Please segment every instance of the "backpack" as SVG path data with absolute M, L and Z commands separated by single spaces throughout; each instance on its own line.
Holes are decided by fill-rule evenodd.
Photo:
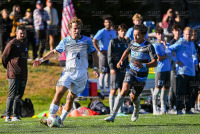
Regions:
M 25 100 L 21 100 L 20 103 L 21 109 L 20 107 L 20 112 L 19 112 L 21 117 L 32 117 L 34 114 L 34 109 L 32 101 L 28 98 L 25 98 Z
M 109 114 L 110 112 L 110 111 L 109 107 L 106 107 L 101 101 L 94 99 L 93 99 L 88 106 L 88 108 L 89 108 L 94 111 L 99 113 L 100 115 L 105 114 Z

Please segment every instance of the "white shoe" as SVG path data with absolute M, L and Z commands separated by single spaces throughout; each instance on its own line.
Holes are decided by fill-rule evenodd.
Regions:
M 10 117 L 6 117 L 5 120 L 5 122 L 7 122 L 11 121 L 11 118 Z
M 104 120 L 108 122 L 114 122 L 115 118 L 115 116 L 111 115 L 110 116 L 105 118 Z
M 132 122 L 134 122 L 138 119 L 139 115 L 139 112 L 141 108 L 140 104 L 138 109 L 134 109 L 131 119 Z
M 166 113 L 165 109 L 164 111 L 163 109 L 160 113 L 160 115 L 165 115 Z
M 153 114 L 154 115 L 160 115 L 160 111 L 156 110 L 158 111 L 154 111 Z
M 199 114 L 200 112 L 198 109 L 192 108 L 191 107 L 191 111 L 196 114 Z
M 11 121 L 20 121 L 22 120 L 18 117 L 13 117 Z

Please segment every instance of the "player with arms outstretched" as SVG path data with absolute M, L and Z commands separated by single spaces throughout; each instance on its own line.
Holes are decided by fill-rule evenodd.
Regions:
M 47 60 L 54 56 L 57 53 L 62 53 L 64 50 L 66 53 L 66 65 L 56 86 L 56 92 L 53 100 L 50 106 L 49 112 L 49 116 L 55 115 L 58 110 L 61 98 L 69 88 L 69 92 L 66 101 L 66 103 L 62 111 L 62 113 L 60 117 L 63 123 L 64 120 L 71 109 L 73 104 L 73 102 L 76 96 L 76 94 L 81 93 L 84 89 L 86 85 L 88 77 L 87 78 L 88 58 L 88 53 L 93 53 L 94 69 L 93 73 L 98 77 L 99 73 L 97 69 L 98 63 L 98 59 L 97 55 L 96 50 L 93 45 L 91 38 L 83 35 L 80 35 L 82 24 L 83 26 L 81 19 L 75 17 L 69 21 L 68 28 L 69 28 L 71 32 L 71 36 L 69 36 L 61 40 L 58 46 L 53 50 L 48 53 L 42 58 L 33 62 L 33 65 L 36 66 L 40 65 L 42 62 Z

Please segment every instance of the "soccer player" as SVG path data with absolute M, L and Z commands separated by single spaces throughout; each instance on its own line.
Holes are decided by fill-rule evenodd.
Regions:
M 69 28 L 71 32 L 71 36 L 69 36 L 61 40 L 59 44 L 56 48 L 45 55 L 44 57 L 37 61 L 37 60 L 33 62 L 33 65 L 36 66 L 40 65 L 42 62 L 47 60 L 52 57 L 57 53 L 62 53 L 64 50 L 66 53 L 66 66 L 64 69 L 58 82 L 57 81 L 56 92 L 54 98 L 50 106 L 49 112 L 49 116 L 51 116 L 56 113 L 59 107 L 60 101 L 63 96 L 69 88 L 69 92 L 66 101 L 66 103 L 62 111 L 61 117 L 62 123 L 71 109 L 73 104 L 73 102 L 77 94 L 83 91 L 86 85 L 87 81 L 88 56 L 88 52 L 91 52 L 93 55 L 94 66 L 94 70 L 93 72 L 97 77 L 99 74 L 97 68 L 98 62 L 96 62 L 98 57 L 95 49 L 92 42 L 91 38 L 83 35 L 80 35 L 82 24 L 83 26 L 81 19 L 75 17 L 69 21 L 68 28 Z
M 125 75 L 126 68 L 128 65 L 128 59 L 126 59 L 123 63 L 123 64 L 120 69 L 117 68 L 117 64 L 121 57 L 123 53 L 127 48 L 128 47 L 128 43 L 125 39 L 124 37 L 126 32 L 127 28 L 125 24 L 120 24 L 118 27 L 118 37 L 115 38 L 111 40 L 108 49 L 108 62 L 110 69 L 111 79 L 110 77 L 111 84 L 111 88 L 109 96 L 109 100 L 110 112 L 111 114 L 113 109 L 114 104 L 115 96 L 117 90 L 119 87 L 119 91 L 118 94 L 121 91 L 122 87 L 123 80 Z
M 176 107 L 176 68 L 175 64 L 177 64 L 172 60 L 170 60 L 171 62 L 172 69 L 170 75 L 170 84 L 171 82 L 169 93 L 169 108 L 168 113 L 171 114 L 175 114 L 177 113 L 176 109 L 175 105 Z M 178 41 L 180 37 L 182 32 L 181 27 L 177 24 L 176 24 L 172 26 L 172 32 L 174 36 L 174 38 L 168 43 L 171 45 L 172 45 L 177 41 Z M 175 56 L 175 52 L 173 52 L 174 57 Z
M 193 112 L 191 112 L 191 92 L 195 86 L 194 82 L 195 80 L 195 70 L 197 70 L 198 61 L 197 60 L 196 51 L 194 43 L 191 40 L 191 29 L 190 27 L 186 27 L 183 32 L 183 38 L 181 38 L 174 44 L 168 47 L 165 51 L 167 53 L 171 53 L 171 51 L 174 51 L 176 53 L 176 57 L 173 59 L 177 64 L 176 63 L 177 79 L 177 94 L 176 102 L 177 114 L 179 115 L 184 113 L 182 111 L 183 107 L 182 108 L 183 101 L 186 106 L 186 114 L 193 114 Z
M 165 114 L 166 112 L 166 101 L 168 93 L 168 91 L 170 84 L 170 76 L 171 66 L 170 61 L 168 56 L 165 52 L 165 47 L 170 45 L 164 41 L 164 37 L 163 30 L 162 28 L 157 28 L 156 31 L 156 36 L 157 40 L 153 45 L 155 49 L 158 59 L 157 58 L 158 63 L 156 68 L 155 69 L 155 88 L 153 94 L 153 113 L 154 115 Z M 161 114 L 157 108 L 157 104 L 158 98 L 159 90 L 161 90 L 161 98 L 160 96 L 161 104 Z
M 135 16 L 132 17 L 133 24 L 136 25 L 140 25 L 142 22 L 143 17 L 141 16 L 142 15 L 137 13 L 133 15 Z M 125 39 L 128 39 L 130 42 L 134 40 L 134 38 L 133 34 L 134 28 L 132 27 L 130 28 L 129 28 L 125 36 Z M 147 41 L 148 37 L 148 33 L 146 33 L 145 38 Z
M 148 68 L 151 67 L 155 67 L 157 64 L 157 58 L 154 47 L 148 42 L 144 39 L 145 35 L 147 31 L 147 27 L 145 25 L 141 24 L 142 25 L 135 25 L 134 28 L 134 43 L 133 41 L 127 49 L 126 49 L 117 65 L 117 68 L 120 68 L 121 64 L 122 66 L 124 61 L 128 56 L 129 54 L 131 55 L 130 64 L 129 62 L 130 69 L 126 71 L 125 77 L 123 82 L 122 91 L 118 95 L 116 99 L 113 111 L 110 116 L 104 119 L 104 120 L 109 122 L 111 121 L 113 122 L 118 111 L 120 107 L 124 100 L 124 97 L 128 94 L 130 89 L 131 89 L 131 91 L 130 95 L 134 105 L 134 110 L 131 118 L 132 122 L 137 120 L 139 116 L 140 104 L 140 99 L 138 98 L 141 93 L 142 92 L 146 82 L 148 74 Z
M 109 78 L 109 74 L 110 76 L 109 69 L 107 58 L 107 53 L 110 40 L 116 37 L 117 37 L 116 32 L 112 29 L 111 28 L 112 24 L 111 17 L 109 16 L 105 16 L 103 17 L 104 21 L 104 26 L 106 27 L 98 31 L 96 35 L 94 36 L 93 43 L 96 49 L 99 53 L 99 69 L 101 73 L 100 74 L 99 80 L 99 84 L 101 91 L 101 93 L 108 95 L 110 91 L 109 85 L 110 87 Z M 104 82 L 105 84 L 106 91 L 107 93 L 105 94 L 104 91 Z M 97 44 L 97 42 L 99 44 L 99 48 Z M 105 82 L 104 81 L 105 79 Z

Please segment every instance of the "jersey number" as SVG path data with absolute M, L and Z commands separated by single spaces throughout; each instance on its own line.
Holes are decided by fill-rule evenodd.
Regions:
M 79 59 L 80 59 L 80 53 L 78 52 L 76 57 Z

